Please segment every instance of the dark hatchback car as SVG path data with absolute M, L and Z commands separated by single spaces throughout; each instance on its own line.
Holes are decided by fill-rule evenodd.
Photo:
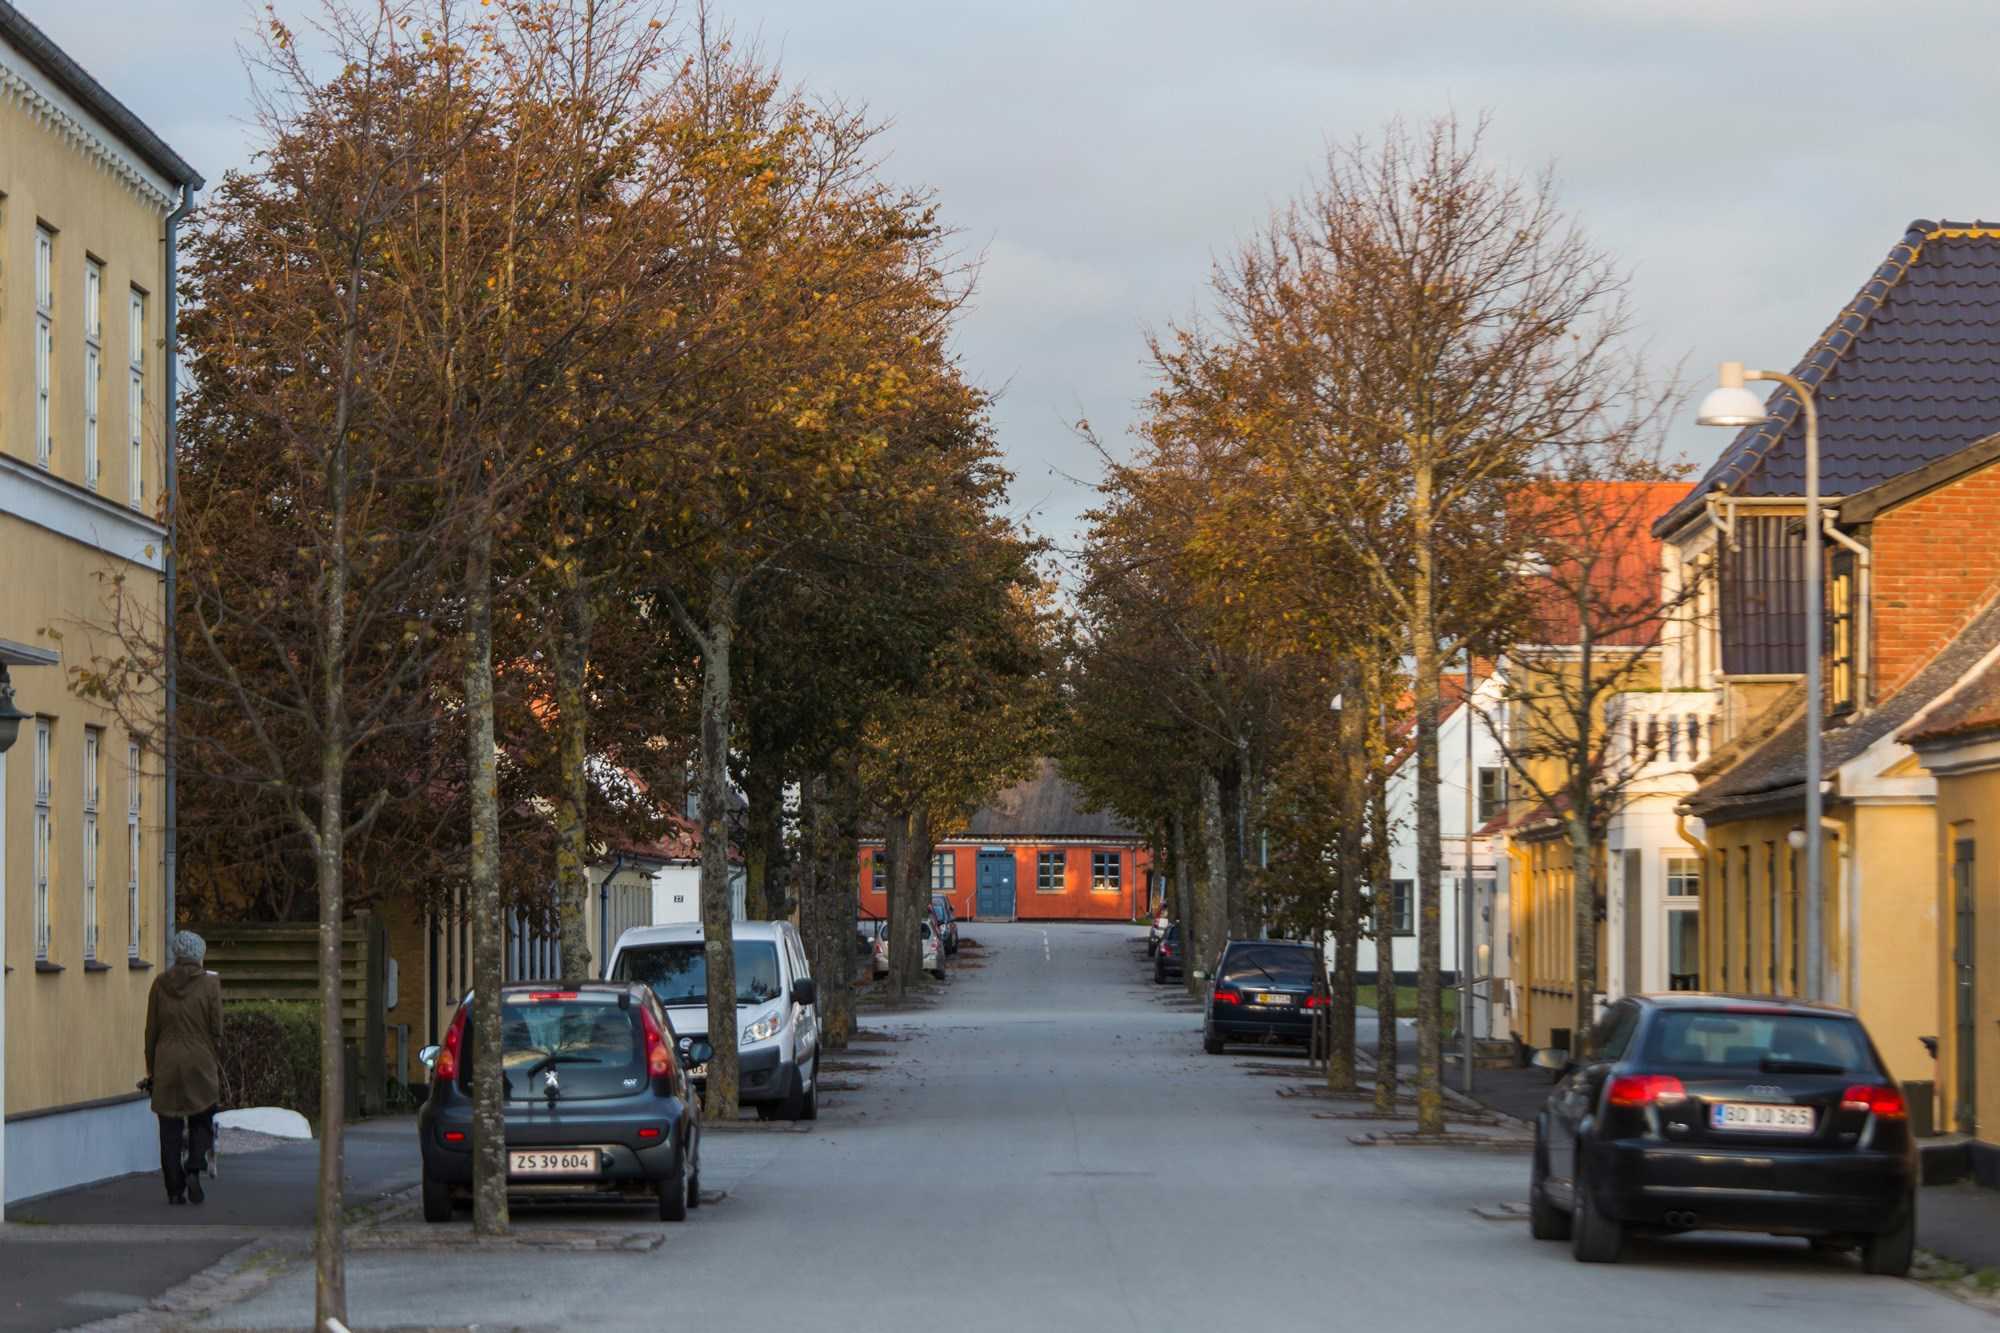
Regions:
M 662 1220 L 683 1221 L 700 1192 L 700 1120 L 668 1017 L 649 988 L 634 982 L 539 983 L 508 984 L 500 993 L 505 1093 L 504 1118 L 510 1194 L 653 1196 Z M 459 1007 L 443 1044 L 421 1053 L 431 1070 L 430 1095 L 419 1113 L 423 1214 L 427 1222 L 446 1222 L 473 1185 L 472 1130 L 473 1045 L 468 1022 L 475 1000 L 470 995 Z M 698 1039 L 686 1055 L 690 1064 L 704 1063 L 712 1052 Z
M 1536 1057 L 1563 1070 L 1538 1120 L 1530 1186 L 1531 1227 L 1537 1239 L 1570 1239 L 1577 1260 L 1616 1262 L 1628 1233 L 1726 1229 L 1805 1237 L 1821 1248 L 1857 1248 L 1868 1272 L 1901 1276 L 1912 1261 L 1918 1168 L 1905 1100 L 1858 1019 L 1845 1010 L 1777 998 L 1680 993 L 1626 998 L 1613 1004 L 1593 1032 L 1590 1055 L 1572 1066 L 1558 1053 Z
M 1279 941 L 1233 940 L 1226 945 L 1217 966 L 1204 1016 L 1203 1047 L 1209 1054 L 1220 1054 L 1228 1042 L 1276 1042 L 1310 1044 L 1314 1010 L 1324 1003 L 1324 989 L 1315 987 L 1315 950 L 1308 944 Z
M 1155 985 L 1165 984 L 1170 979 L 1180 978 L 1184 975 L 1183 964 L 1183 938 L 1181 928 L 1177 922 L 1167 928 L 1153 957 L 1153 976 Z

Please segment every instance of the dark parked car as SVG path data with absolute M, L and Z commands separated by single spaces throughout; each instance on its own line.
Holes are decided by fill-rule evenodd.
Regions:
M 1208 1054 L 1221 1054 L 1227 1043 L 1248 1041 L 1310 1044 L 1314 1010 L 1324 1002 L 1324 990 L 1315 991 L 1315 950 L 1308 944 L 1280 941 L 1232 940 L 1227 944 L 1218 963 L 1204 1017 L 1203 1044 Z
M 1581 1262 L 1615 1262 L 1629 1233 L 1725 1229 L 1808 1237 L 1819 1247 L 1859 1249 L 1867 1272 L 1902 1276 L 1913 1259 L 1918 1168 L 1906 1101 L 1859 1021 L 1848 1011 L 1786 999 L 1679 993 L 1623 999 L 1612 1005 L 1592 1035 L 1590 1055 L 1572 1066 L 1561 1053 L 1541 1053 L 1536 1061 L 1563 1070 L 1538 1120 L 1530 1184 L 1531 1228 L 1537 1239 L 1570 1239 Z
M 933 894 L 932 901 L 933 918 L 937 923 L 944 950 L 947 955 L 954 956 L 959 952 L 959 933 L 956 915 L 948 897 L 943 894 Z
M 1183 937 L 1180 925 L 1177 923 L 1169 926 L 1161 938 L 1153 959 L 1153 972 L 1155 985 L 1164 984 L 1170 979 L 1183 977 Z
M 698 1103 L 691 1093 L 670 1021 L 651 990 L 640 982 L 620 982 L 508 984 L 500 993 L 505 1088 L 504 1119 L 510 1193 L 654 1196 L 662 1220 L 679 1221 L 699 1202 L 701 1141 Z M 470 995 L 459 1007 L 443 1044 L 420 1053 L 431 1072 L 430 1095 L 419 1113 L 423 1214 L 427 1222 L 447 1222 L 473 1183 L 472 1105 L 473 1047 L 468 1022 L 475 1000 Z M 690 1064 L 703 1064 L 713 1054 L 705 1040 L 695 1039 L 686 1055 Z

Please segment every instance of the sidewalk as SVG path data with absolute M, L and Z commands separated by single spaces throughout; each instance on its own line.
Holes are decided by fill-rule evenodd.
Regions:
M 203 1205 L 169 1206 L 157 1172 L 122 1177 L 8 1208 L 6 1224 L 0 1227 L 0 1333 L 29 1333 L 66 1328 L 138 1309 L 249 1243 L 291 1235 L 303 1242 L 313 1224 L 317 1196 L 318 1142 L 288 1143 L 256 1153 L 230 1156 L 225 1132 L 219 1172 Z M 349 1125 L 345 1141 L 346 1203 L 352 1209 L 369 1205 L 417 1183 L 419 1163 L 413 1117 L 391 1117 Z

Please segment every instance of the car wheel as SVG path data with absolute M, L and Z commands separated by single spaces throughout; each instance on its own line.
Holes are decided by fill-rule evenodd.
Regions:
M 1916 1211 L 1915 1200 L 1913 1196 L 1907 1203 L 1901 1222 L 1892 1231 L 1865 1238 L 1861 1248 L 1862 1267 L 1868 1274 L 1898 1277 L 1906 1276 L 1912 1264 L 1914 1250 Z
M 1223 1053 L 1225 1044 L 1223 1038 L 1211 1028 L 1205 1027 L 1203 1035 L 1203 1045 L 1205 1052 L 1211 1055 L 1219 1055 Z
M 819 1059 L 817 1051 L 813 1057 L 812 1072 L 812 1086 L 806 1095 L 799 1119 L 806 1121 L 817 1121 L 817 1111 L 818 1069 Z
M 760 1102 L 753 1105 L 758 1121 L 772 1121 L 780 1119 L 781 1103 Z
M 658 1183 L 657 1188 L 660 1220 L 678 1222 L 686 1220 L 688 1211 L 688 1185 L 685 1159 L 682 1153 L 677 1151 L 669 1174 Z
M 699 1207 L 701 1187 L 699 1135 L 694 1138 L 693 1166 L 688 1175 L 686 1194 L 686 1207 L 691 1210 Z
M 1597 1207 L 1586 1171 L 1582 1165 L 1583 1152 L 1580 1144 L 1577 1151 L 1578 1166 L 1573 1186 L 1574 1204 L 1571 1216 L 1571 1239 L 1573 1256 L 1577 1261 L 1587 1263 L 1616 1263 L 1622 1253 L 1625 1227 L 1620 1222 L 1607 1216 Z
M 453 1215 L 453 1202 L 449 1185 L 424 1171 L 421 1180 L 422 1215 L 425 1222 L 434 1224 L 451 1222 Z
M 1166 981 L 1164 968 L 1156 965 L 1154 969 L 1153 979 L 1155 985 L 1164 985 Z
M 1547 1151 L 1538 1128 L 1532 1161 L 1529 1191 L 1529 1204 L 1531 1235 L 1537 1240 L 1560 1241 L 1571 1238 L 1572 1216 L 1555 1207 L 1548 1199 L 1546 1193 L 1547 1165 Z

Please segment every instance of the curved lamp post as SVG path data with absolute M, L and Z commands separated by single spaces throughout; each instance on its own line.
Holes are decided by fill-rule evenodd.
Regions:
M 1812 391 L 1796 377 L 1782 372 L 1746 369 L 1741 362 L 1725 362 L 1720 365 L 1718 384 L 1703 400 L 1696 415 L 1700 425 L 1739 428 L 1767 421 L 1765 404 L 1745 386 L 1745 381 L 1772 381 L 1791 389 L 1802 407 L 1805 442 L 1805 500 L 1806 514 L 1803 575 L 1806 598 L 1806 683 L 1804 861 L 1805 998 L 1823 1000 L 1824 917 L 1821 893 L 1823 832 L 1822 759 L 1822 692 L 1821 669 L 1822 623 L 1820 465 L 1816 409 Z

